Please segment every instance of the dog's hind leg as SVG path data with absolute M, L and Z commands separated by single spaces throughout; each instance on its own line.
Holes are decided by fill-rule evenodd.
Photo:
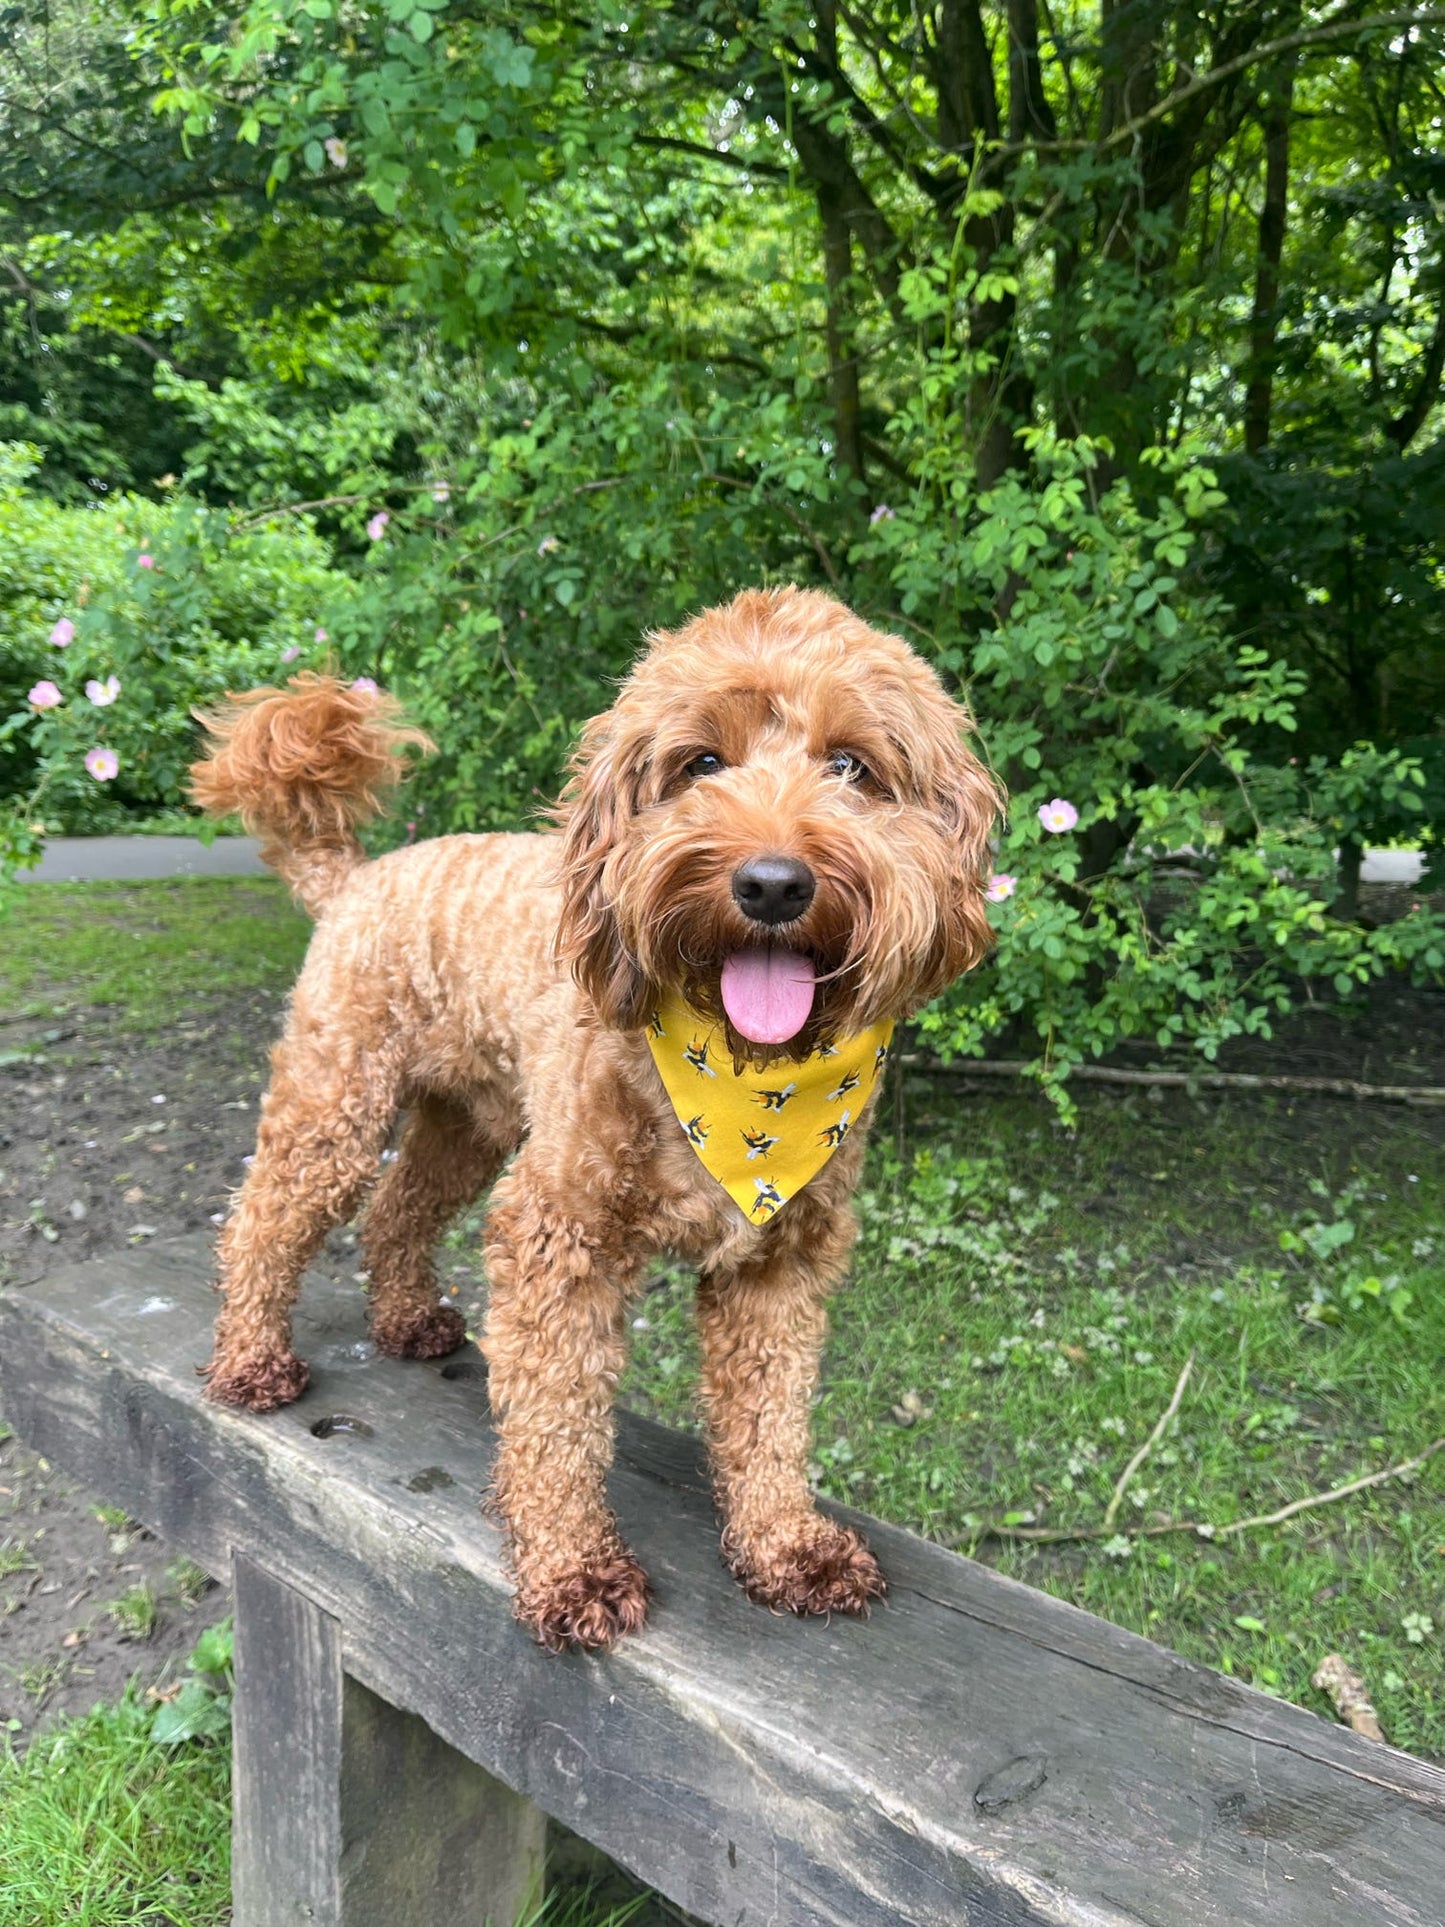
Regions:
M 296 1399 L 307 1386 L 307 1368 L 291 1349 L 291 1317 L 303 1272 L 333 1227 L 351 1216 L 375 1171 L 395 1114 L 400 1078 L 385 1047 L 369 1048 L 330 1029 L 295 1024 L 272 1053 L 273 1080 L 265 1098 L 254 1159 L 217 1246 L 224 1306 L 217 1321 L 214 1355 L 206 1370 L 208 1398 L 262 1412 Z
M 824 1207 L 805 1189 L 771 1222 L 762 1251 L 745 1263 L 700 1279 L 697 1308 L 703 1356 L 702 1391 L 717 1495 L 724 1521 L 723 1554 L 751 1598 L 797 1613 L 860 1612 L 886 1589 L 877 1565 L 860 1535 L 817 1511 L 807 1481 L 810 1410 L 824 1335 L 826 1298 L 844 1272 L 856 1225 L 843 1199 Z
M 432 1254 L 434 1243 L 455 1213 L 478 1197 L 499 1171 L 508 1149 L 465 1107 L 427 1093 L 411 1107 L 398 1154 L 377 1185 L 366 1212 L 364 1247 L 370 1278 L 370 1328 L 378 1349 L 390 1357 L 436 1357 L 456 1349 L 465 1339 L 465 1324 L 457 1309 L 439 1303 Z

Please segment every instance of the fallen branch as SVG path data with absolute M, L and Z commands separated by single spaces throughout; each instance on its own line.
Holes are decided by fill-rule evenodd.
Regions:
M 1380 1724 L 1377 1712 L 1369 1698 L 1362 1676 L 1348 1665 L 1342 1655 L 1330 1654 L 1325 1657 L 1311 1677 L 1312 1685 L 1330 1697 L 1340 1718 L 1354 1731 L 1374 1740 L 1385 1742 L 1386 1738 Z
M 1117 1512 L 1133 1476 L 1163 1434 L 1170 1421 L 1177 1412 L 1195 1361 L 1195 1352 L 1191 1350 L 1180 1374 L 1169 1403 L 1147 1438 L 1129 1461 L 1115 1486 L 1103 1518 L 1102 1527 L 1106 1531 L 1112 1527 Z
M 1445 1087 L 1369 1085 L 1358 1080 L 1303 1076 L 1192 1071 L 1136 1071 L 1108 1066 L 1076 1065 L 1068 1072 L 1068 1080 L 1134 1086 L 1237 1091 L 1278 1090 L 1308 1094 L 1348 1097 L 1358 1101 L 1389 1101 L 1424 1107 L 1445 1106 Z M 964 1077 L 1024 1078 L 1035 1074 L 1035 1064 L 1024 1060 L 958 1059 L 946 1063 L 919 1053 L 909 1053 L 901 1059 L 905 1067 Z
M 1432 1456 L 1445 1447 L 1445 1437 L 1435 1441 L 1414 1459 L 1361 1478 L 1322 1494 L 1310 1496 L 1286 1506 L 1271 1514 L 1257 1516 L 1214 1529 L 1214 1536 L 1221 1538 L 1258 1527 L 1275 1525 L 1303 1511 L 1336 1501 L 1355 1492 L 1369 1488 L 1422 1466 Z
M 1127 1536 L 1137 1538 L 1188 1532 L 1211 1542 L 1246 1531 L 1278 1524 L 1306 1510 L 1324 1506 L 1418 1469 L 1445 1447 L 1443 1436 L 1411 1459 L 1319 1494 L 1308 1496 L 1267 1515 L 1259 1515 L 1220 1526 L 1194 1520 L 1168 1521 L 1133 1529 Z M 1063 1529 L 987 1524 L 974 1532 L 958 1535 L 957 1543 L 975 1543 L 987 1539 L 1016 1540 L 1032 1543 L 1082 1543 L 1110 1537 L 1113 1500 L 1104 1525 Z M 1170 1415 L 1167 1411 L 1161 1425 Z

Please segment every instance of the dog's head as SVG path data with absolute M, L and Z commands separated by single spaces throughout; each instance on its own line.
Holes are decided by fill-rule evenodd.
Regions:
M 604 1022 L 624 1030 L 643 1026 L 664 987 L 679 987 L 698 1011 L 725 1020 L 734 1054 L 758 1062 L 805 1056 L 824 1041 L 915 1010 L 983 956 L 991 940 L 982 894 L 1000 791 L 962 739 L 969 718 L 901 639 L 874 631 L 829 596 L 791 589 L 746 593 L 671 634 L 656 635 L 611 708 L 585 728 L 561 804 L 563 906 L 557 944 Z

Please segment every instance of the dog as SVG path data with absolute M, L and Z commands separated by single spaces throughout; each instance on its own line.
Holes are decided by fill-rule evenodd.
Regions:
M 882 1064 L 891 1030 L 984 956 L 990 941 L 983 891 L 1001 792 L 966 740 L 970 717 L 916 653 L 819 592 L 749 591 L 650 642 L 609 709 L 584 727 L 551 828 L 537 834 L 448 835 L 366 861 L 355 834 L 426 741 L 388 696 L 312 673 L 237 697 L 205 718 L 211 753 L 192 768 L 194 798 L 212 814 L 239 814 L 316 926 L 273 1060 L 253 1161 L 219 1238 L 219 1312 L 208 1397 L 261 1413 L 301 1395 L 308 1371 L 291 1347 L 291 1315 L 304 1267 L 371 1190 L 364 1228 L 372 1340 L 389 1357 L 435 1358 L 464 1342 L 462 1318 L 438 1299 L 430 1252 L 449 1218 L 488 1188 L 486 1356 L 498 1437 L 494 1498 L 508 1535 L 517 1616 L 546 1647 L 601 1650 L 645 1621 L 650 1587 L 604 1495 L 627 1311 L 654 1256 L 668 1250 L 697 1264 L 703 1407 L 727 1562 L 753 1600 L 796 1613 L 864 1612 L 886 1585 L 860 1534 L 818 1512 L 807 1484 L 808 1433 L 829 1295 L 843 1276 L 856 1229 L 852 1207 L 872 1100 L 815 1141 L 819 1118 L 801 1117 L 816 1171 L 739 1177 L 735 1198 L 702 1162 L 696 1101 L 723 1103 L 735 1082 L 780 1133 L 805 1106 L 805 1073 L 859 1042 L 858 1063 Z M 684 1004 L 693 1101 L 679 1112 L 661 1081 L 670 999 Z M 404 1111 L 398 1156 L 382 1169 L 380 1154 Z

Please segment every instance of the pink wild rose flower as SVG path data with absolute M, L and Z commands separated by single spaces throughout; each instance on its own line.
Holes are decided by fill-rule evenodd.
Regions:
M 988 901 L 998 903 L 1005 901 L 1015 894 L 1017 883 L 1017 877 L 1008 873 L 995 873 L 990 879 L 985 890 L 985 895 Z
M 54 625 L 50 633 L 49 640 L 52 645 L 62 648 L 66 647 L 74 638 L 76 632 L 74 623 L 68 617 L 61 617 Z
M 93 678 L 86 682 L 85 693 L 92 704 L 99 707 L 105 707 L 114 703 L 119 695 L 121 686 L 118 678 L 112 674 L 102 682 Z
M 93 779 L 102 782 L 111 780 L 117 775 L 119 766 L 118 757 L 112 749 L 102 746 L 96 746 L 89 751 L 84 760 L 86 769 Z
M 1076 807 L 1066 799 L 1056 798 L 1040 807 L 1038 811 L 1039 820 L 1046 831 L 1056 834 L 1067 832 L 1075 828 L 1079 820 L 1079 813 Z
M 375 542 L 381 539 L 390 520 L 389 512 L 383 509 L 376 512 L 366 523 L 366 532 L 370 540 Z
M 32 707 L 40 711 L 54 708 L 62 704 L 63 698 L 60 689 L 49 679 L 41 679 L 28 692 L 27 700 Z

